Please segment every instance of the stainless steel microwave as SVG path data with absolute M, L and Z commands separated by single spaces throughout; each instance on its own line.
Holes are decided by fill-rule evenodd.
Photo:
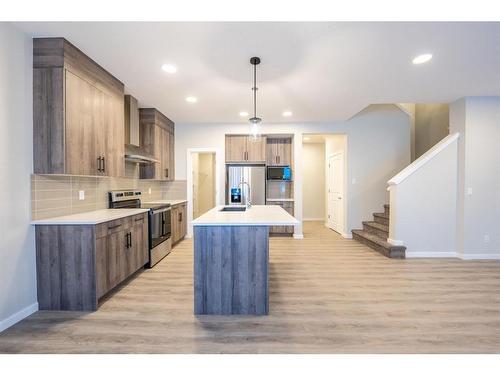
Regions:
M 291 180 L 292 176 L 291 175 L 291 168 L 288 166 L 282 166 L 276 167 L 272 166 L 268 166 L 267 169 L 267 180 L 282 180 L 287 181 Z

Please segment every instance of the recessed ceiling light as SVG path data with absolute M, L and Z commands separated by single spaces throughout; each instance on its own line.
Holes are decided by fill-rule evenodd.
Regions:
M 246 117 L 250 114 L 247 112 L 243 111 L 239 113 L 239 116 L 244 117 Z
M 172 74 L 177 72 L 177 68 L 173 65 L 169 64 L 163 64 L 161 68 L 162 68 L 162 70 L 168 73 Z
M 188 96 L 184 99 L 188 102 L 191 103 L 196 103 L 198 99 L 196 97 L 192 96 Z
M 293 113 L 290 111 L 285 111 L 281 114 L 285 117 L 288 117 L 292 116 Z
M 412 60 L 413 64 L 422 64 L 427 62 L 431 60 L 432 58 L 432 54 L 426 53 L 428 54 L 423 54 L 416 57 Z

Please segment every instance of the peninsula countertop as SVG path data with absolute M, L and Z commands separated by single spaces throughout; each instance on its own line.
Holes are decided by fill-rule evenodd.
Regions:
M 31 222 L 32 225 L 94 225 L 126 217 L 148 212 L 148 209 L 129 209 L 123 208 L 121 209 L 104 209 L 68 215 L 36 220 Z
M 292 216 L 281 207 L 274 205 L 255 205 L 245 211 L 219 211 L 225 206 L 218 206 L 210 210 L 191 222 L 193 226 L 278 226 L 291 226 L 300 223 L 297 219 Z

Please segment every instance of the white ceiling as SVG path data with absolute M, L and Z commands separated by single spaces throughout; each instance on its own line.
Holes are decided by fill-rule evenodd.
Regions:
M 449 102 L 466 95 L 500 95 L 500 23 L 195 23 L 81 23 L 15 23 L 18 27 L 33 36 L 62 36 L 69 40 L 126 84 L 126 91 L 138 98 L 141 106 L 154 106 L 176 122 L 232 123 L 246 121 L 237 114 L 244 110 L 251 112 L 252 72 L 249 57 L 256 55 L 263 59 L 258 71 L 258 115 L 268 122 L 340 121 L 349 118 L 369 104 L 403 102 Z M 430 51 L 434 56 L 430 63 L 416 66 L 411 63 L 413 56 Z M 172 76 L 159 69 L 165 62 L 178 66 L 178 72 Z M 187 95 L 197 96 L 199 103 L 191 104 L 184 101 Z M 284 118 L 280 115 L 285 110 L 293 111 L 293 117 Z

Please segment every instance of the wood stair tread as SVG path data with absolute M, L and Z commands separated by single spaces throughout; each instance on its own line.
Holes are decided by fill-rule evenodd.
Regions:
M 364 230 L 352 230 L 353 235 L 354 239 L 359 240 L 380 253 L 388 257 L 393 258 L 405 258 L 405 253 L 406 247 L 402 246 L 395 246 L 389 243 L 382 238 L 374 234 L 368 232 Z
M 373 216 L 376 217 L 380 217 L 385 219 L 389 219 L 389 214 L 387 213 L 373 213 Z
M 383 231 L 387 232 L 389 231 L 389 227 L 390 226 L 379 223 L 378 223 L 374 221 L 363 221 L 363 224 L 376 228 Z

